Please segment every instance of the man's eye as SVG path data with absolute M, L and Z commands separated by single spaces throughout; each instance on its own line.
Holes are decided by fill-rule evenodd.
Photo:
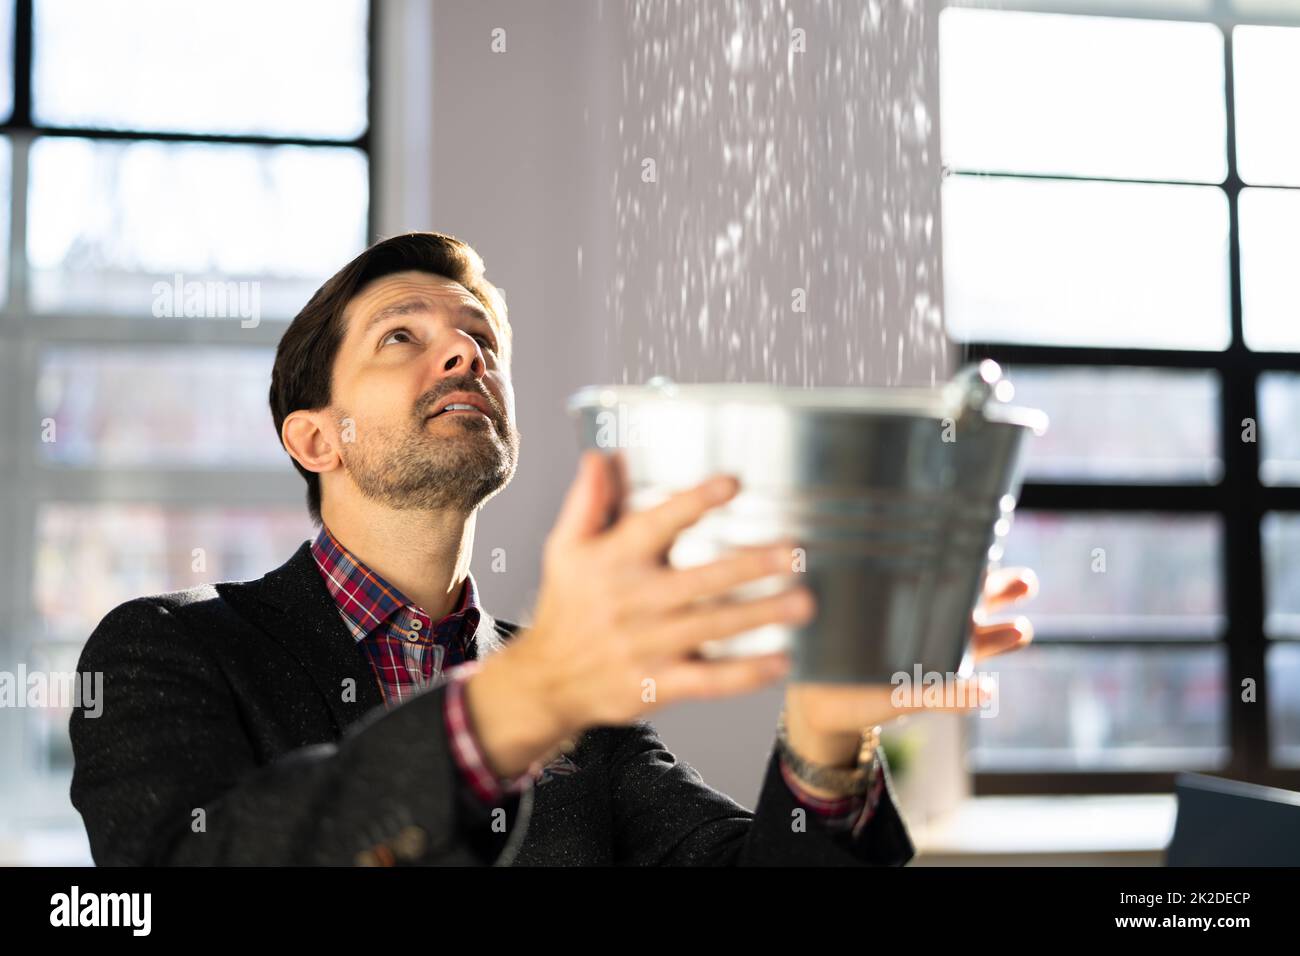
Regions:
M 405 335 L 409 338 L 411 337 L 409 331 L 404 328 L 400 328 L 391 331 L 385 335 L 380 344 L 382 345 L 386 344 L 392 336 L 402 334 L 400 335 Z
M 393 336 L 401 335 L 406 336 L 408 340 L 415 341 L 407 328 L 399 328 L 391 331 L 384 336 L 380 343 L 381 346 L 388 344 Z M 482 334 L 478 334 L 473 337 L 482 343 L 485 350 L 494 350 L 494 343 L 490 336 Z

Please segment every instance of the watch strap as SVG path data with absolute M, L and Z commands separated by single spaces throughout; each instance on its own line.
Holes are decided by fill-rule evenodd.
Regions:
M 792 772 L 799 780 L 813 787 L 830 790 L 844 796 L 858 796 L 870 792 L 875 784 L 880 772 L 878 754 L 880 742 L 880 726 L 873 726 L 864 729 L 859 747 L 856 766 L 852 768 L 829 766 L 812 762 L 801 756 L 790 746 L 785 723 L 785 714 L 783 709 L 778 719 L 777 732 L 778 749 Z

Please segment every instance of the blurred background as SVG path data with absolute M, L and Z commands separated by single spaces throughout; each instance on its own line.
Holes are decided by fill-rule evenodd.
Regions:
M 539 549 L 576 467 L 577 437 L 563 400 L 580 385 L 650 378 L 819 385 L 934 384 L 964 362 L 989 355 L 1006 366 L 1021 402 L 1047 410 L 1052 429 L 1034 443 L 1004 564 L 1036 568 L 1035 645 L 1001 661 L 998 718 L 909 717 L 887 733 L 900 803 L 925 862 L 1157 862 L 1171 829 L 1173 774 L 1192 769 L 1300 790 L 1300 381 L 1300 112 L 1300 0 L 1092 0 L 943 4 L 935 0 L 652 2 L 456 0 L 0 0 L 0 391 L 0 672 L 72 673 L 83 641 L 113 606 L 139 595 L 265 574 L 313 534 L 301 481 L 278 443 L 266 401 L 274 344 L 317 285 L 373 240 L 411 228 L 452 232 L 476 246 L 510 305 L 522 457 L 516 479 L 479 517 L 473 572 L 494 615 L 525 623 L 537 588 Z M 90 863 L 81 820 L 69 802 L 68 707 L 0 705 L 0 863 Z M 780 688 L 742 699 L 668 708 L 653 719 L 670 747 L 714 785 L 752 808 L 771 745 Z

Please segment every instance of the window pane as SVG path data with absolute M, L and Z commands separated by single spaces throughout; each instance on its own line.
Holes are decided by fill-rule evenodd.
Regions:
M 79 505 L 56 503 L 42 506 L 37 514 L 37 547 L 34 585 L 36 610 L 49 638 L 84 640 L 104 616 L 117 605 L 131 598 L 225 580 L 254 580 L 286 561 L 303 541 L 314 534 L 306 508 L 179 510 L 152 504 L 111 504 Z
M 1267 654 L 1270 733 L 1272 760 L 1279 765 L 1300 766 L 1300 644 L 1284 644 L 1269 647 Z
M 1245 182 L 1284 185 L 1300 185 L 1300 117 L 1294 108 L 1293 93 L 1300 84 L 1300 28 L 1252 26 L 1239 26 L 1233 29 L 1233 55 L 1238 171 Z
M 101 142 L 72 138 L 36 140 L 31 153 L 28 249 L 32 303 L 39 310 L 115 312 L 139 316 L 226 317 L 252 323 L 261 317 L 292 317 L 318 286 L 364 247 L 368 198 L 367 164 L 363 153 L 346 148 L 222 146 L 150 142 Z
M 1241 191 L 1239 202 L 1243 319 L 1243 328 L 1247 346 L 1252 349 L 1267 351 L 1300 351 L 1300 270 L 1295 269 L 1300 257 L 1300 236 L 1295 227 L 1300 211 L 1300 191 L 1256 188 Z
M 1225 193 L 1214 187 L 1023 180 L 954 175 L 943 186 L 943 242 L 948 332 L 959 341 L 983 340 L 1063 345 L 1202 349 L 1220 350 L 1229 344 L 1228 209 Z
M 1166 14 L 1170 13 L 1203 14 L 1211 13 L 1219 0 L 1022 0 L 1016 0 L 1017 4 L 1043 11 L 1077 11 L 1081 9 L 1091 13 L 1102 14 L 1109 13 L 1130 14 L 1137 13 Z M 955 5 L 992 6 L 1002 4 L 1005 0 L 954 0 Z M 1275 0 L 1275 2 L 1292 2 L 1292 0 Z
M 29 768 L 39 773 L 47 773 L 72 770 L 73 757 L 68 727 L 72 712 L 72 706 L 59 706 L 64 700 L 52 700 L 43 708 L 24 708 L 26 718 L 25 737 Z M 50 676 L 51 686 L 69 686 L 71 689 L 85 636 L 82 640 L 54 641 L 39 641 L 31 648 L 24 661 L 29 673 L 42 672 Z M 74 690 L 59 692 L 75 694 Z
M 1294 0 L 1230 0 L 1232 6 L 1242 14 L 1300 17 L 1300 10 Z
M 1049 431 L 1026 442 L 1026 478 L 1040 481 L 1217 482 L 1223 469 L 1219 453 L 1218 379 L 1210 372 L 1098 367 L 1048 369 L 1022 366 L 1007 370 L 1015 387 L 1015 403 L 1044 410 L 1050 421 Z
M 940 16 L 941 125 L 944 162 L 957 169 L 1219 182 L 1227 175 L 1222 32 L 1208 24 L 949 8 Z
M 14 0 L 0 0 L 0 117 L 7 119 L 11 118 L 13 110 L 14 38 L 14 27 L 15 5 Z
M 1220 647 L 1197 649 L 1032 647 L 979 665 L 978 671 L 997 674 L 997 708 L 993 716 L 968 717 L 973 732 L 972 765 L 980 771 L 1070 770 L 1168 770 L 1218 767 L 1227 759 L 1224 656 Z
M 1225 624 L 1221 591 L 1221 532 L 1217 517 L 1188 515 L 1059 513 L 1027 510 L 1016 513 L 1001 565 L 1033 567 L 1041 583 L 1040 594 L 1023 608 L 1040 638 L 1196 638 L 1211 639 L 1219 637 Z
M 367 4 L 362 0 L 277 0 L 273 4 L 252 0 L 176 3 L 171 0 L 36 0 L 34 5 L 33 110 L 37 123 L 50 126 L 352 139 L 366 130 L 366 70 Z
M 274 350 L 266 349 L 209 347 L 129 349 L 52 348 L 43 353 L 37 387 L 37 410 L 43 426 L 39 454 L 50 465 L 108 468 L 123 467 L 161 467 L 218 469 L 283 468 L 288 460 L 276 437 L 267 399 Z M 44 428 L 47 419 L 54 428 Z
M 1265 630 L 1269 637 L 1300 639 L 1300 514 L 1282 513 L 1268 513 L 1263 519 L 1261 529 L 1264 550 Z
M 1292 373 L 1262 373 L 1259 378 L 1258 395 L 1259 414 L 1260 480 L 1269 485 L 1300 485 L 1300 428 L 1296 427 L 1300 419 L 1300 375 Z

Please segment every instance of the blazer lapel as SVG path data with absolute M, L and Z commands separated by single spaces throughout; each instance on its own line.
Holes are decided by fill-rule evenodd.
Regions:
M 255 581 L 216 584 L 219 595 L 296 658 L 311 677 L 329 707 L 340 732 L 384 702 L 368 664 L 342 620 L 311 555 L 310 541 L 305 541 L 286 563 Z

